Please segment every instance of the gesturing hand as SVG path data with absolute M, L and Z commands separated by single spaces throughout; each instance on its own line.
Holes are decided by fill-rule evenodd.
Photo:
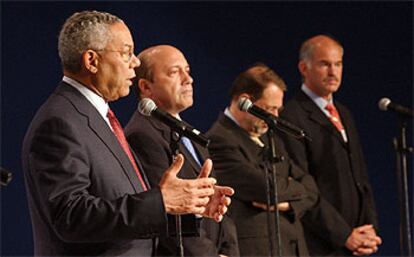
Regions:
M 202 215 L 205 217 L 212 218 L 218 222 L 222 220 L 223 216 L 227 211 L 227 206 L 229 206 L 231 202 L 230 196 L 234 194 L 234 190 L 231 187 L 215 185 L 213 188 L 214 189 L 214 193 L 210 198 L 205 211 Z M 212 161 L 209 159 L 207 159 L 204 164 L 200 172 L 198 179 L 207 178 L 212 168 Z
M 180 153 L 170 167 L 165 172 L 161 180 L 160 184 L 161 193 L 163 197 L 164 205 L 167 213 L 174 214 L 199 214 L 203 215 L 208 210 L 207 205 L 210 201 L 210 197 L 215 194 L 214 184 L 215 185 L 217 181 L 213 178 L 207 178 L 211 171 L 211 165 L 204 165 L 202 169 L 203 176 L 196 179 L 181 179 L 176 176 L 181 169 L 184 162 L 184 158 Z

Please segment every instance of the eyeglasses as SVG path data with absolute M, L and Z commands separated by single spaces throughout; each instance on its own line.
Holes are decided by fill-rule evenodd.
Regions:
M 131 58 L 135 55 L 134 54 L 133 52 L 128 50 L 126 51 L 115 50 L 107 49 L 101 49 L 99 50 L 94 50 L 97 51 L 102 51 L 113 52 L 117 52 L 119 53 L 121 57 L 124 62 L 128 63 L 133 59 Z

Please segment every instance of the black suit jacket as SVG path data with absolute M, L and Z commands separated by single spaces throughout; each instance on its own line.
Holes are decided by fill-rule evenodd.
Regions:
M 172 154 L 170 146 L 171 138 L 171 129 L 154 118 L 145 116 L 136 111 L 125 128 L 125 132 L 128 140 L 132 148 L 136 149 L 138 155 L 147 173 L 149 181 L 152 186 L 158 185 L 165 170 L 169 167 L 172 162 Z M 238 256 L 237 238 L 234 223 L 227 217 L 219 224 L 211 219 L 197 219 L 200 223 L 200 236 L 184 237 L 183 242 L 185 256 L 216 256 L 220 253 L 230 256 Z M 196 178 L 199 174 L 200 167 L 191 154 L 183 144 L 179 141 L 178 150 L 184 155 L 185 161 L 183 167 L 178 175 L 180 178 Z M 158 255 L 177 255 L 176 248 L 175 238 L 164 238 L 160 239 L 158 251 Z M 195 143 L 192 143 L 202 164 L 209 157 L 208 150 Z M 193 215 L 185 215 L 181 217 L 186 220 L 194 218 Z M 184 233 L 188 229 L 184 227 L 183 229 Z
M 304 92 L 300 91 L 288 103 L 281 114 L 283 118 L 292 122 L 305 130 L 308 136 L 312 137 L 312 142 L 285 137 L 285 144 L 289 153 L 299 166 L 310 173 L 315 179 L 323 198 L 327 201 L 327 205 L 320 205 L 313 214 L 305 219 L 305 230 L 308 241 L 309 250 L 312 255 L 343 254 L 351 254 L 344 246 L 347 238 L 353 228 L 365 224 L 377 225 L 377 220 L 373 196 L 368 177 L 361 146 L 354 121 L 348 109 L 340 103 L 335 102 L 348 138 L 347 144 L 343 139 L 341 135 L 325 114 L 318 107 Z
M 265 148 L 260 147 L 249 137 L 248 133 L 222 113 L 207 134 L 212 141 L 209 148 L 220 184 L 231 186 L 236 190 L 229 211 L 229 215 L 234 221 L 237 228 L 241 256 L 269 256 L 268 233 L 268 227 L 266 211 L 253 206 L 252 201 L 266 203 L 266 165 L 264 159 Z M 291 163 L 280 140 L 277 138 L 277 146 L 278 154 L 285 157 L 284 161 L 276 164 L 278 193 L 279 202 L 289 201 L 292 211 L 288 212 L 280 212 L 280 230 L 283 256 L 307 256 L 307 249 L 300 219 L 306 211 L 314 205 L 317 199 L 317 189 L 312 177 L 304 173 L 297 167 Z M 270 226 L 274 228 L 273 222 Z
M 166 231 L 167 218 L 160 191 L 157 187 L 144 192 L 130 161 L 108 125 L 89 101 L 74 87 L 62 82 L 55 91 L 39 109 L 29 127 L 23 143 L 22 155 L 28 201 L 33 227 L 35 255 L 58 256 L 116 256 L 151 256 L 152 252 L 153 238 Z M 142 172 L 142 166 L 137 162 Z

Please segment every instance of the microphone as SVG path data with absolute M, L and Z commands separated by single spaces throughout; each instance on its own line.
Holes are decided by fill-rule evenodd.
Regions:
M 3 186 L 7 186 L 10 182 L 12 179 L 12 173 L 6 169 L 0 166 L 0 185 Z
M 138 111 L 142 114 L 146 116 L 152 116 L 159 120 L 171 128 L 171 129 L 179 134 L 189 138 L 191 140 L 204 147 L 208 147 L 210 140 L 199 131 L 193 127 L 183 121 L 181 121 L 174 117 L 170 114 L 158 108 L 154 101 L 148 98 L 144 98 L 139 101 L 138 107 Z
M 305 137 L 309 139 L 306 135 L 304 130 L 290 123 L 289 122 L 278 117 L 253 104 L 251 100 L 245 97 L 241 97 L 238 102 L 238 106 L 241 111 L 248 112 L 253 115 L 265 121 L 268 125 L 270 127 L 278 129 L 297 138 L 301 138 Z
M 379 109 L 383 111 L 391 110 L 400 114 L 411 117 L 412 119 L 414 116 L 414 111 L 411 109 L 392 102 L 389 98 L 382 98 L 378 103 Z

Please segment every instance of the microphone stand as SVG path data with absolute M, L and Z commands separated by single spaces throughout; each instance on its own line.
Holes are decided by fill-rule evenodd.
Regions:
M 178 251 L 180 257 L 184 257 L 184 253 L 183 242 L 182 232 L 181 215 L 178 214 L 173 216 L 175 216 L 176 240 L 177 238 L 177 253 Z M 181 135 L 172 130 L 171 129 L 170 140 L 170 148 L 172 155 L 173 161 L 179 153 L 179 150 L 178 143 L 181 137 Z
M 275 208 L 274 216 L 275 220 L 275 237 L 277 244 L 277 256 L 280 257 L 282 256 L 281 249 L 280 224 L 280 214 L 278 208 L 278 199 L 276 169 L 276 164 L 281 161 L 283 161 L 283 156 L 278 157 L 276 152 L 275 133 L 276 129 L 284 133 L 289 136 L 293 137 L 297 139 L 303 138 L 312 141 L 312 139 L 306 135 L 304 131 L 301 131 L 300 136 L 295 132 L 279 126 L 278 121 L 274 119 L 269 120 L 265 120 L 268 126 L 268 130 L 267 132 L 269 143 L 268 161 L 270 168 L 266 166 L 267 173 L 266 171 L 267 201 L 267 216 L 268 228 L 269 240 L 270 256 L 274 256 L 273 235 L 271 225 L 270 209 L 271 205 L 271 193 L 269 181 L 269 178 L 272 178 L 272 183 L 274 187 L 274 193 L 273 197 L 275 202 L 274 204 Z
M 275 226 L 275 237 L 277 249 L 277 256 L 282 257 L 281 250 L 280 225 L 280 217 L 278 207 L 278 191 L 276 173 L 276 163 L 281 161 L 282 159 L 277 156 L 276 152 L 275 135 L 273 126 L 267 126 L 269 127 L 267 132 L 269 144 L 269 148 L 267 156 L 269 165 L 266 165 L 266 175 L 267 197 L 267 215 L 269 243 L 270 256 L 275 256 L 274 254 L 273 235 L 271 227 L 271 200 L 272 196 L 271 194 L 269 178 L 272 178 L 272 182 L 274 190 L 274 194 L 273 194 L 275 210 L 274 212 Z
M 409 197 L 407 177 L 407 154 L 412 153 L 414 148 L 410 147 L 407 147 L 406 136 L 406 131 L 407 121 L 401 115 L 400 128 L 400 137 L 398 138 L 394 137 L 393 140 L 394 145 L 394 149 L 396 153 L 396 170 L 398 190 L 399 195 L 400 215 L 400 249 L 402 256 L 413 256 L 412 247 L 411 229 L 410 220 Z

